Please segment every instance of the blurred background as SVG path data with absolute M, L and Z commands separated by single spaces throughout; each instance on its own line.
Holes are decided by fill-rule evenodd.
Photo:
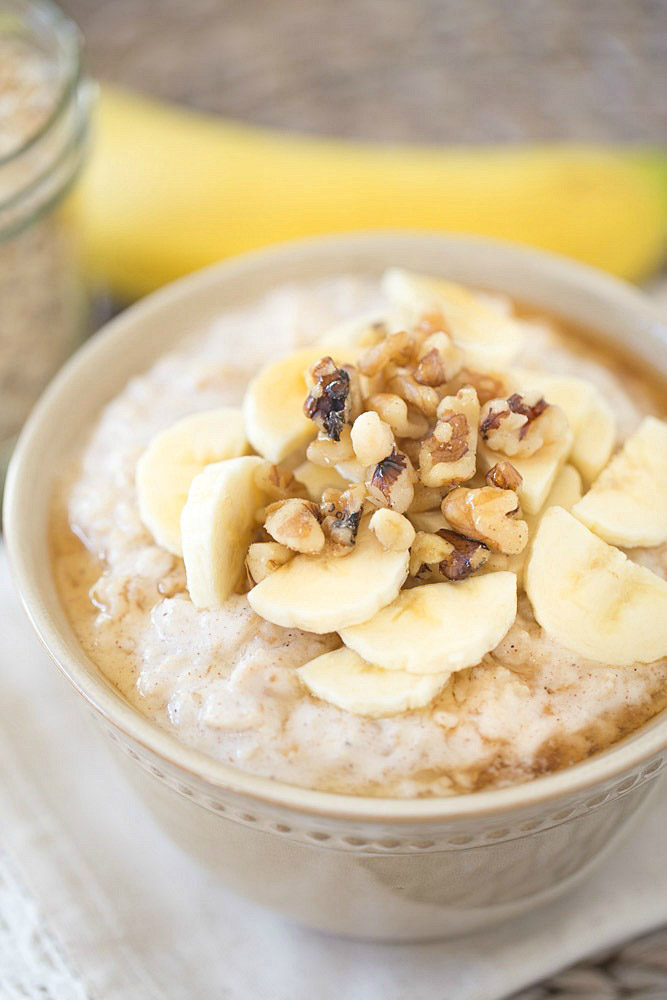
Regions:
M 428 140 L 451 143 L 516 142 L 533 138 L 660 143 L 667 137 L 667 6 L 665 0 L 325 0 L 186 0 L 64 0 L 62 6 L 80 24 L 86 38 L 88 64 L 95 75 L 168 99 L 261 124 L 378 140 Z

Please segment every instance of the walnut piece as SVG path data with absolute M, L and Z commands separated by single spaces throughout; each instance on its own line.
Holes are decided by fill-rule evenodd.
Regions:
M 369 523 L 369 527 L 385 550 L 396 551 L 405 551 L 410 548 L 415 537 L 415 529 L 405 516 L 387 508 L 379 508 L 372 516 Z
M 439 536 L 451 545 L 451 553 L 441 560 L 438 567 L 441 574 L 448 580 L 456 581 L 465 579 L 471 575 L 486 564 L 490 555 L 488 547 L 483 542 L 465 537 L 453 531 L 443 529 L 438 532 Z
M 366 376 L 374 376 L 391 363 L 401 366 L 408 365 L 413 358 L 417 345 L 417 341 L 414 335 L 406 332 L 400 332 L 388 336 L 363 354 L 357 361 L 359 371 Z
M 502 461 L 497 463 L 486 473 L 485 479 L 487 486 L 494 486 L 506 490 L 518 491 L 523 481 L 523 478 L 516 468 L 508 461 Z
M 325 543 L 325 536 L 320 523 L 318 506 L 311 501 L 300 499 L 287 499 L 273 504 L 266 508 L 266 518 L 264 527 L 268 534 L 278 542 L 297 552 L 311 554 L 321 551 Z
M 490 555 L 488 547 L 479 541 L 464 537 L 453 531 L 446 529 L 441 529 L 434 533 L 418 532 L 411 549 L 409 575 L 424 578 L 427 574 L 435 579 L 443 579 L 457 581 L 465 579 L 485 565 Z
M 412 406 L 430 419 L 435 416 L 440 398 L 436 390 L 428 386 L 420 385 L 411 374 L 405 371 L 400 371 L 387 381 L 386 389 L 402 398 L 406 403 Z
M 482 542 L 489 548 L 509 555 L 521 553 L 528 542 L 528 527 L 526 522 L 515 517 L 519 510 L 519 501 L 515 492 L 492 486 L 485 486 L 477 489 L 458 487 L 446 496 L 442 503 L 442 513 L 455 530 L 468 538 Z
M 258 468 L 254 478 L 257 486 L 266 496 L 269 501 L 276 501 L 293 497 L 300 497 L 305 498 L 306 494 L 304 485 L 295 479 L 291 472 L 280 468 L 279 466 L 266 463 Z
M 419 359 L 414 375 L 415 379 L 419 384 L 435 388 L 451 380 L 461 370 L 463 362 L 463 353 L 445 332 L 431 334 L 423 343 L 419 352 Z
M 258 542 L 250 544 L 246 559 L 246 568 L 251 585 L 257 584 L 290 560 L 296 554 L 286 546 L 277 542 Z
M 388 457 L 373 467 L 370 479 L 367 486 L 370 499 L 380 506 L 386 506 L 401 513 L 408 509 L 414 498 L 414 470 L 408 457 L 394 449 Z
M 351 429 L 348 425 L 342 428 L 339 441 L 334 441 L 325 434 L 318 434 L 317 438 L 309 444 L 306 453 L 307 459 L 316 465 L 325 467 L 336 465 L 340 463 L 356 459 L 351 438 Z
M 395 445 L 394 435 L 390 426 L 382 420 L 375 411 L 371 410 L 359 415 L 352 426 L 351 435 L 352 444 L 357 458 L 362 466 L 373 466 L 392 453 Z
M 324 531 L 332 543 L 332 554 L 337 555 L 343 555 L 350 551 L 355 545 L 366 496 L 366 487 L 362 484 L 350 485 L 345 491 L 334 488 L 327 489 L 323 492 L 320 504 L 320 514 Z
M 515 393 L 506 399 L 493 399 L 484 404 L 480 417 L 479 433 L 490 449 L 512 457 L 529 457 L 537 453 L 542 447 L 559 439 L 568 431 L 567 417 L 561 409 L 546 402 L 539 392 L 523 394 Z
M 451 554 L 452 546 L 446 539 L 441 538 L 439 534 L 420 531 L 416 533 L 410 552 L 409 574 L 414 577 L 424 575 L 424 571 L 435 565 L 439 565 L 441 561 L 448 558 Z
M 392 429 L 397 437 L 406 438 L 420 438 L 428 432 L 429 422 L 423 413 L 410 409 L 405 400 L 395 393 L 376 393 L 366 400 L 367 409 L 375 411 Z
M 433 433 L 422 442 L 419 457 L 419 472 L 421 481 L 426 487 L 436 488 L 451 484 L 467 482 L 475 473 L 476 467 L 477 431 L 480 409 L 475 390 L 471 388 L 463 388 L 454 396 L 447 396 L 440 402 L 437 412 L 438 418 Z
M 507 393 L 508 387 L 502 375 L 482 372 L 477 372 L 464 367 L 456 376 L 448 387 L 450 392 L 455 392 L 464 387 L 470 387 L 475 389 L 479 401 L 482 406 L 490 400 L 502 397 Z
M 304 413 L 318 425 L 326 436 L 336 442 L 340 441 L 342 431 L 344 426 L 351 423 L 360 410 L 361 398 L 356 373 L 352 366 L 338 367 L 332 358 L 327 356 L 312 366 L 309 372 L 311 387 L 304 406 Z

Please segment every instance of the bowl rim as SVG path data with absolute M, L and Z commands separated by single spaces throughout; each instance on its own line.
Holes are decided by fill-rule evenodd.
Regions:
M 667 747 L 667 711 L 604 751 L 565 769 L 510 786 L 450 796 L 423 798 L 383 798 L 319 791 L 252 774 L 184 744 L 124 700 L 80 649 L 72 649 L 47 611 L 42 594 L 43 583 L 31 573 L 26 555 L 31 541 L 28 519 L 19 515 L 30 501 L 30 479 L 24 472 L 40 439 L 52 431 L 51 411 L 66 397 L 75 374 L 94 368 L 99 356 L 108 354 L 116 337 L 129 327 L 140 327 L 144 320 L 164 312 L 184 298 L 192 298 L 224 277 L 227 282 L 306 252 L 340 252 L 342 247 L 371 253 L 381 244 L 385 251 L 394 241 L 463 246 L 508 259 L 544 273 L 551 279 L 584 288 L 636 312 L 645 324 L 663 326 L 651 302 L 637 289 L 591 267 L 554 254 L 480 237 L 407 231 L 382 231 L 309 238 L 260 249 L 217 263 L 172 282 L 124 310 L 78 350 L 55 377 L 34 408 L 20 436 L 9 467 L 3 506 L 6 546 L 12 577 L 27 615 L 44 648 L 73 687 L 108 724 L 164 762 L 215 789 L 302 814 L 354 821 L 405 824 L 458 820 L 510 813 L 593 789 L 596 785 L 621 776 Z

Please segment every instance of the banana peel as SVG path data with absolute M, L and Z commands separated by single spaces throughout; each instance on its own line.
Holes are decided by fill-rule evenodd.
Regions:
M 564 254 L 636 282 L 654 273 L 665 259 L 667 224 L 667 154 L 659 150 L 558 145 L 476 148 L 455 148 L 361 143 L 269 130 L 190 111 L 104 86 L 96 109 L 91 155 L 66 209 L 81 239 L 89 276 L 123 300 L 136 298 L 179 276 L 230 255 L 290 239 L 336 232 L 403 228 L 485 235 Z

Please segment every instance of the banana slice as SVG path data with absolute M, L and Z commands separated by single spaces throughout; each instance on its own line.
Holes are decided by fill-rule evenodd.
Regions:
M 581 475 L 573 465 L 566 464 L 559 472 L 552 488 L 546 499 L 543 510 L 537 515 L 527 515 L 526 519 L 532 534 L 547 508 L 554 506 L 559 506 L 568 511 L 581 499 L 583 490 Z
M 524 516 L 529 528 L 529 543 L 521 553 L 509 556 L 503 556 L 499 554 L 493 554 L 481 572 L 491 572 L 501 568 L 510 570 L 516 574 L 519 588 L 523 588 L 525 566 L 529 557 L 532 541 L 542 518 L 548 509 L 553 506 L 559 506 L 569 511 L 582 496 L 582 479 L 576 468 L 567 463 L 559 472 L 552 488 L 541 510 L 535 515 L 525 514 Z
M 192 481 L 208 464 L 243 455 L 250 450 L 245 434 L 242 412 L 238 409 L 225 408 L 199 412 L 185 417 L 155 436 L 137 463 L 136 482 L 140 517 L 158 544 L 177 555 L 182 555 L 180 520 Z
M 612 666 L 628 666 L 638 662 L 649 663 L 667 654 L 667 583 L 649 570 L 632 562 L 619 550 L 605 543 L 574 517 L 558 506 L 546 511 L 539 526 L 525 573 L 525 585 L 536 619 L 548 634 L 577 655 Z
M 588 527 L 607 542 L 625 547 L 651 547 L 667 542 L 667 423 L 648 416 L 619 452 L 602 472 L 589 491 L 573 508 L 572 513 Z
M 616 426 L 613 412 L 596 386 L 584 379 L 572 376 L 555 375 L 526 369 L 511 369 L 509 376 L 516 390 L 537 389 L 543 391 L 547 401 L 562 408 L 567 416 L 574 435 L 574 439 L 569 459 L 580 472 L 587 483 L 591 483 L 609 461 L 616 439 Z
M 366 518 L 360 525 L 356 544 L 350 554 L 337 557 L 326 551 L 318 556 L 299 555 L 265 579 L 248 593 L 248 600 L 256 613 L 270 622 L 287 627 L 295 627 L 320 634 L 334 631 L 369 619 L 396 597 L 408 574 L 409 552 L 386 551 L 370 531 Z
M 483 371 L 508 364 L 521 347 L 523 336 L 520 324 L 460 285 L 393 267 L 385 273 L 382 282 L 383 291 L 404 322 L 414 324 L 425 313 L 436 311 L 441 313 L 454 340 L 465 352 L 467 364 Z
M 346 489 L 349 480 L 344 479 L 333 466 L 318 466 L 308 460 L 296 467 L 293 474 L 296 480 L 305 485 L 311 500 L 319 502 L 325 489 L 329 488 Z
M 510 461 L 521 475 L 523 480 L 518 493 L 524 513 L 537 514 L 542 508 L 571 450 L 573 438 L 573 432 L 569 427 L 562 439 L 543 446 L 536 454 L 525 458 L 512 457 Z M 502 457 L 498 452 L 491 451 L 481 439 L 478 445 L 478 464 L 485 473 Z
M 256 456 L 245 456 L 209 465 L 193 479 L 189 494 L 181 516 L 181 533 L 188 591 L 194 605 L 200 608 L 218 607 L 234 592 L 242 576 L 246 554 L 256 526 L 255 513 L 265 501 L 264 495 L 255 483 L 255 473 L 264 460 Z
M 299 668 L 297 672 L 308 689 L 313 695 L 342 709 L 362 716 L 375 717 L 390 715 L 422 707 L 430 703 L 447 681 L 448 674 L 433 674 L 426 676 L 419 676 L 398 671 L 387 671 L 369 664 L 350 649 L 344 647 L 322 655 Z
M 453 672 L 479 663 L 483 656 L 498 644 L 512 625 L 517 611 L 516 576 L 509 572 L 498 572 L 453 583 L 447 582 L 418 586 L 401 592 L 395 601 L 363 624 L 338 630 L 344 643 L 369 662 L 379 664 L 386 670 L 398 670 L 416 674 L 443 674 L 447 677 Z

